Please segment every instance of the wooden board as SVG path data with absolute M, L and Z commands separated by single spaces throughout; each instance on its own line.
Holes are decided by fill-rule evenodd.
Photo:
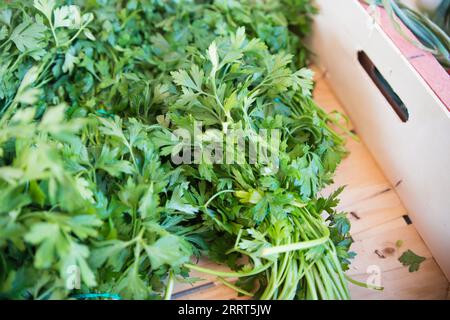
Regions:
M 445 277 L 412 224 L 408 225 L 404 218 L 408 214 L 396 193 L 395 188 L 387 180 L 373 159 L 363 143 L 349 140 L 347 144 L 350 154 L 338 168 L 334 184 L 323 191 L 325 195 L 341 185 L 347 185 L 341 197 L 340 209 L 351 212 L 350 217 L 352 224 L 352 236 L 355 241 L 351 249 L 358 254 L 347 273 L 357 280 L 365 282 L 370 275 L 366 270 L 373 270 L 374 266 L 380 269 L 381 284 L 385 287 L 384 291 L 375 291 L 350 285 L 351 294 L 353 299 L 446 299 L 448 295 L 449 285 Z M 193 286 L 186 284 L 177 284 L 174 299 L 237 299 L 236 293 L 213 277 L 193 272 L 193 277 L 200 277 L 204 279 Z M 343 108 L 330 89 L 326 81 L 326 75 L 315 68 L 317 84 L 314 93 L 315 100 L 327 111 L 338 110 L 343 112 Z M 401 253 L 409 248 L 427 259 L 421 266 L 418 272 L 410 273 L 397 259 Z M 212 268 L 223 268 L 205 260 L 201 260 L 199 264 Z M 400 248 L 395 247 L 396 240 L 402 240 L 403 244 Z
M 315 53 L 316 62 L 323 70 L 327 70 L 327 80 L 340 100 L 345 106 L 347 113 L 353 121 L 357 131 L 390 183 L 394 185 L 402 181 L 395 189 L 414 224 L 446 276 L 450 281 L 450 198 L 448 194 L 450 187 L 450 113 L 442 101 L 447 99 L 436 95 L 437 90 L 432 89 L 424 77 L 418 71 L 418 62 L 430 58 L 428 54 L 422 53 L 406 41 L 393 30 L 389 20 L 382 10 L 370 14 L 362 4 L 362 0 L 352 0 L 340 1 L 340 5 L 336 6 L 336 0 L 315 0 L 320 13 L 315 16 L 310 46 Z M 437 81 L 448 96 L 450 79 L 443 69 L 438 66 L 441 76 L 432 76 L 433 79 L 447 79 Z M 421 66 L 420 70 L 432 71 L 427 67 Z

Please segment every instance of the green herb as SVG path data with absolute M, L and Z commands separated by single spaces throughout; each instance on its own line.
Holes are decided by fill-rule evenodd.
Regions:
M 189 268 L 223 277 L 254 277 L 254 281 L 258 281 L 263 270 L 268 274 L 266 281 L 260 285 L 260 291 L 254 295 L 262 299 L 326 298 L 347 299 L 349 295 L 343 275 L 342 265 L 346 266 L 351 255 L 346 254 L 351 243 L 349 236 L 349 223 L 344 214 L 337 214 L 334 209 L 338 202 L 336 198 L 341 189 L 327 199 L 312 200 L 326 182 L 337 163 L 324 163 L 323 159 L 334 159 L 338 162 L 345 153 L 342 147 L 342 140 L 329 129 L 330 118 L 318 109 L 310 97 L 311 80 L 312 74 L 304 69 L 296 71 L 288 67 L 291 63 L 291 56 L 283 54 L 272 55 L 263 43 L 254 39 L 246 39 L 244 28 L 239 28 L 234 36 L 216 39 L 206 51 L 207 60 L 198 59 L 188 70 L 182 69 L 172 73 L 173 80 L 180 88 L 175 101 L 169 109 L 169 116 L 174 129 L 183 127 L 188 131 L 193 123 L 181 119 L 204 121 L 206 128 L 215 128 L 222 132 L 240 128 L 246 128 L 246 140 L 252 141 L 260 129 L 276 129 L 281 130 L 282 162 L 277 172 L 258 164 L 252 165 L 244 159 L 240 165 L 215 164 L 201 163 L 191 179 L 201 180 L 210 186 L 208 205 L 202 208 L 203 218 L 208 224 L 212 224 L 226 240 L 231 234 L 236 240 L 228 243 L 226 254 L 222 255 L 227 242 L 213 240 L 209 254 L 216 260 L 225 262 L 236 270 L 230 273 L 214 271 L 189 264 Z M 250 263 L 243 266 L 236 264 L 234 253 L 247 256 Z M 218 187 L 224 179 L 231 179 L 231 193 Z M 323 211 L 329 212 L 329 228 L 319 214 Z M 320 131 L 313 130 L 314 124 L 321 127 Z M 258 77 L 254 76 L 253 70 L 258 70 Z
M 334 171 L 345 153 L 344 139 L 331 128 L 343 127 L 337 114 L 326 114 L 311 99 L 312 72 L 304 67 L 308 53 L 300 38 L 309 33 L 313 8 L 309 1 L 149 1 L 70 1 L 36 0 L 0 4 L 0 206 L 0 296 L 21 299 L 60 299 L 98 292 L 112 294 L 129 299 L 170 299 L 175 281 L 190 282 L 189 269 L 215 274 L 221 278 L 239 277 L 237 284 L 220 279 L 239 293 L 263 299 L 349 299 L 344 272 L 354 254 L 350 252 L 349 223 L 344 213 L 335 212 L 341 188 L 327 198 L 319 197 L 319 191 L 331 182 Z M 249 153 L 236 153 L 239 163 L 216 163 L 205 153 L 195 163 L 176 163 L 170 159 L 185 147 L 195 152 L 196 143 L 180 143 L 176 133 L 182 129 L 210 145 L 233 130 L 243 130 L 245 142 L 266 145 L 259 134 L 265 130 L 279 130 L 279 145 L 268 152 L 280 152 L 277 161 L 271 164 L 250 162 Z M 232 267 L 232 272 L 217 272 L 190 263 L 192 256 L 203 255 Z M 194 124 L 202 121 L 204 131 L 195 132 Z
M 407 250 L 398 259 L 403 265 L 408 267 L 409 272 L 413 272 L 418 271 L 421 263 L 427 259 L 424 257 L 419 256 L 412 251 L 411 250 Z

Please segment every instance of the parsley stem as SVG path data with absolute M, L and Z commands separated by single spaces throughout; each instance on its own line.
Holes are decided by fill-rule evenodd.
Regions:
M 224 114 L 227 118 L 227 123 L 228 121 L 229 115 L 227 113 L 224 107 L 217 94 L 217 90 L 216 86 L 215 75 L 213 75 L 211 79 L 212 83 L 214 97 L 219 106 Z
M 358 286 L 370 289 L 378 290 L 379 291 L 383 291 L 384 289 L 384 287 L 380 286 L 370 285 L 366 283 L 361 282 L 352 278 L 349 276 L 345 274 L 345 278 L 351 283 Z
M 340 279 L 336 272 L 331 265 L 331 264 L 327 255 L 323 260 L 324 265 L 328 272 L 335 280 L 335 284 L 341 296 L 344 297 L 348 298 L 349 296 L 348 290 L 346 284 L 343 284 Z
M 10 106 L 6 109 L 0 119 L 0 128 L 2 128 L 5 123 L 9 120 L 9 118 L 13 113 L 19 104 L 15 96 Z
M 271 299 L 276 289 L 278 288 L 277 283 L 278 263 L 278 261 L 275 261 L 272 266 L 271 269 L 269 281 L 268 285 L 263 293 L 260 298 L 262 300 L 267 300 Z
M 292 251 L 303 250 L 307 249 L 323 244 L 327 242 L 329 238 L 329 232 L 327 229 L 328 233 L 323 237 L 318 239 L 312 240 L 293 243 L 290 244 L 277 246 L 263 249 L 261 254 L 264 258 L 265 257 L 276 254 Z
M 303 265 L 298 263 L 297 259 L 291 259 L 289 267 L 285 272 L 287 279 L 284 283 L 282 290 L 277 298 L 280 300 L 290 300 L 294 299 L 297 289 L 297 285 L 300 279 L 301 279 L 299 270 Z
M 174 276 L 172 271 L 170 271 L 169 274 L 168 281 L 165 292 L 164 296 L 164 300 L 171 300 L 171 298 L 174 286 Z
M 348 290 L 347 283 L 345 279 L 345 275 L 342 269 L 341 263 L 340 262 L 337 256 L 337 253 L 335 248 L 332 242 L 330 240 L 330 245 L 328 249 L 329 251 L 328 257 L 330 258 L 337 272 L 339 278 L 348 296 L 350 295 Z
M 272 264 L 271 262 L 253 269 L 251 271 L 243 272 L 228 272 L 215 270 L 202 267 L 201 267 L 197 265 L 186 263 L 188 264 L 184 264 L 184 266 L 190 269 L 198 271 L 204 273 L 214 275 L 220 277 L 230 278 L 241 277 L 246 277 L 258 274 L 264 271 L 269 268 Z
M 281 271 L 277 280 L 280 283 L 284 282 L 285 280 L 289 275 L 289 268 L 292 268 L 291 262 L 292 264 L 295 258 L 293 255 L 293 252 L 289 252 L 285 254 L 284 253 L 284 257 L 281 268 L 282 272 Z
M 12 66 L 9 68 L 10 72 L 11 72 L 16 68 L 17 64 L 21 62 L 21 61 L 26 55 L 25 53 L 21 53 L 17 58 Z
M 211 202 L 213 200 L 220 195 L 224 193 L 228 193 L 237 192 L 234 190 L 223 190 L 219 192 L 218 192 L 215 194 L 210 198 L 209 199 L 204 205 L 204 207 L 206 210 L 208 206 Z
M 12 41 L 11 40 L 10 38 L 8 39 L 1 45 L 0 44 L 0 49 L 2 49 L 5 45 L 6 47 L 6 43 L 7 44 Z
M 339 294 L 333 284 L 333 282 L 330 276 L 326 271 L 323 265 L 321 260 L 319 260 L 315 263 L 317 271 L 323 281 L 323 283 L 325 290 L 326 290 L 329 297 L 339 296 Z
M 74 36 L 67 41 L 61 45 L 59 46 L 64 47 L 70 45 L 79 35 L 91 21 L 89 19 L 87 22 L 83 24 L 80 28 L 75 34 Z M 57 46 L 58 47 L 59 47 L 58 43 Z
M 315 280 L 316 285 L 322 299 L 324 300 L 328 300 L 330 299 L 328 294 L 323 284 L 322 279 L 319 274 L 316 268 L 314 266 L 312 269 L 312 273 Z
M 56 47 L 60 46 L 59 45 L 59 42 L 57 37 L 56 34 L 54 26 L 52 20 L 52 18 L 51 13 L 50 15 L 46 15 L 47 19 L 48 19 L 51 31 L 55 41 Z
M 217 279 L 226 286 L 244 295 L 246 295 L 252 297 L 253 297 L 253 294 L 245 290 L 238 287 L 232 283 L 228 281 L 221 277 L 218 277 Z
M 311 271 L 306 271 L 305 274 L 306 282 L 308 290 L 309 295 L 312 300 L 317 300 L 319 299 L 318 294 L 316 288 L 315 280 Z
M 235 241 L 234 247 L 227 251 L 226 254 L 230 254 L 232 252 L 236 249 L 237 249 L 242 235 L 244 229 L 242 228 L 240 228 Z

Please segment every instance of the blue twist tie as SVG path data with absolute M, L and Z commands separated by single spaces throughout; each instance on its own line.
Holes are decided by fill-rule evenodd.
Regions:
M 109 298 L 113 300 L 122 300 L 120 296 L 121 295 L 116 294 L 104 293 L 88 293 L 84 294 L 78 294 L 71 296 L 77 299 L 88 299 L 105 298 Z

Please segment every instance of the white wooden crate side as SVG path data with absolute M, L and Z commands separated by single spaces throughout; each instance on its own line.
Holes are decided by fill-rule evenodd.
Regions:
M 355 0 L 316 0 L 320 13 L 315 20 L 314 34 L 312 38 L 312 48 L 317 55 L 318 65 L 327 70 L 329 81 L 336 94 L 343 103 L 359 134 L 390 181 L 394 185 L 402 181 L 396 189 L 410 214 L 415 226 L 429 247 L 448 279 L 450 279 L 450 114 L 443 104 L 380 27 L 374 23 L 363 7 Z M 409 112 L 409 120 L 404 124 L 394 112 L 386 100 L 358 62 L 356 53 L 360 50 L 364 50 L 406 105 Z

